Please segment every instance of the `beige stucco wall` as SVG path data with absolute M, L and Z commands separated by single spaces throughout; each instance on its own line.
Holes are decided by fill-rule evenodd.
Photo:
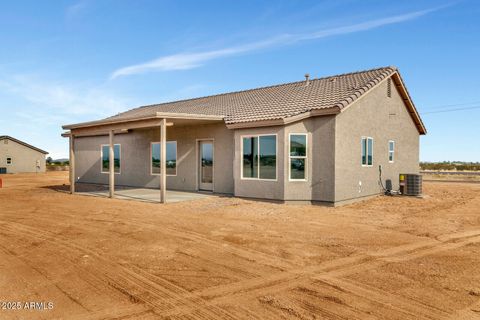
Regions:
M 46 168 L 46 163 L 45 154 L 42 153 L 27 147 L 14 141 L 7 139 L 3 139 L 5 140 L 0 141 L 0 167 L 7 167 L 7 173 L 18 173 L 41 172 L 45 172 Z M 7 166 L 6 160 L 7 156 L 12 158 L 12 164 Z M 37 162 L 38 160 L 39 167 L 37 167 Z
M 286 144 L 283 169 L 285 173 L 284 186 L 284 199 L 287 201 L 310 201 L 334 202 L 334 157 L 335 139 L 334 135 L 335 131 L 335 116 L 324 116 L 322 117 L 309 118 L 286 126 L 284 131 Z M 296 133 L 307 133 L 307 160 L 306 181 L 293 181 L 289 179 L 290 172 L 289 151 L 289 136 Z
M 334 198 L 334 130 L 335 120 L 334 116 L 311 118 L 284 126 L 240 129 L 235 130 L 235 159 L 234 166 L 235 188 L 235 195 L 242 197 L 292 201 L 319 201 L 332 202 Z M 257 135 L 263 134 L 277 134 L 277 177 L 276 181 L 268 180 L 259 180 L 243 179 L 241 175 L 242 157 L 241 142 L 242 136 Z M 306 181 L 289 181 L 289 135 L 293 133 L 307 133 L 307 176 Z
M 336 179 L 335 196 L 335 201 L 339 202 L 380 193 L 382 190 L 379 184 L 379 165 L 382 165 L 383 184 L 388 179 L 392 180 L 394 188 L 398 188 L 398 173 L 419 173 L 419 133 L 392 81 L 392 93 L 391 98 L 387 97 L 387 81 L 384 81 L 365 96 L 353 104 L 336 117 L 335 175 Z M 363 135 L 374 138 L 373 149 L 373 166 L 364 168 L 361 163 L 361 139 Z M 388 140 L 395 140 L 395 156 L 394 163 L 388 163 Z
M 177 176 L 167 176 L 167 189 L 193 191 L 197 190 L 197 140 L 202 139 L 214 139 L 214 192 L 233 194 L 233 131 L 227 129 L 224 124 L 216 124 L 212 125 L 167 127 L 167 141 L 177 141 Z M 121 144 L 121 173 L 115 175 L 115 184 L 123 186 L 133 186 L 155 188 L 159 188 L 160 176 L 150 174 L 150 143 L 160 141 L 159 129 L 150 129 L 134 130 L 129 133 L 115 135 L 114 144 Z M 101 173 L 100 144 L 108 144 L 108 136 L 97 136 L 93 137 L 80 137 L 75 139 L 75 151 L 76 161 L 75 176 L 78 182 L 108 184 L 108 174 Z

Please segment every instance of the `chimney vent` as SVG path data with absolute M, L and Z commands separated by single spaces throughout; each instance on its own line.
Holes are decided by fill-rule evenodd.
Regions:
M 309 79 L 310 77 L 309 73 L 306 73 L 305 76 L 306 86 L 308 86 L 310 81 Z

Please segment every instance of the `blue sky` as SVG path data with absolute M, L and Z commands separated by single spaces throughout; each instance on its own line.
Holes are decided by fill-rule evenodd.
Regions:
M 421 138 L 421 160 L 431 161 L 446 160 L 480 161 L 480 108 L 449 112 L 439 111 L 480 106 L 480 83 L 478 75 L 480 68 L 480 2 L 472 0 L 456 1 L 381 1 L 377 0 L 313 1 L 107 1 L 76 1 L 4 1 L 0 5 L 0 134 L 8 134 L 47 150 L 53 158 L 66 157 L 68 153 L 67 140 L 60 137 L 62 124 L 99 119 L 141 105 L 301 80 L 306 72 L 317 77 L 389 65 L 398 67 L 429 131 L 427 136 Z

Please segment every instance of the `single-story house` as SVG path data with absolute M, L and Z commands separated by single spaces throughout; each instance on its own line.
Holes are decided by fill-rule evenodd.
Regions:
M 419 136 L 427 132 L 396 67 L 384 67 L 370 70 L 337 75 L 311 80 L 307 74 L 305 80 L 253 89 L 140 107 L 100 120 L 62 126 L 67 131 L 63 135 L 70 138 L 71 188 L 74 193 L 75 183 L 109 184 L 112 197 L 115 185 L 148 188 L 160 188 L 160 199 L 165 202 L 165 190 L 208 191 L 241 197 L 276 200 L 284 202 L 321 203 L 337 205 L 381 193 L 382 187 L 379 178 L 379 165 L 383 170 L 383 184 L 389 179 L 397 189 L 399 173 L 419 173 Z
M 46 168 L 46 161 L 45 157 L 48 152 L 33 146 L 29 144 L 14 138 L 7 135 L 0 136 L 0 173 L 22 173 L 45 172 Z

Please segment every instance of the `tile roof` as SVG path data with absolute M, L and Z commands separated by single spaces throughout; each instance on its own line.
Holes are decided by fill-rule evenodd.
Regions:
M 311 79 L 307 84 L 306 80 L 234 92 L 144 106 L 133 109 L 102 120 L 92 122 L 88 124 L 98 124 L 132 120 L 142 118 L 155 117 L 159 113 L 186 115 L 216 116 L 222 118 L 227 125 L 231 125 L 266 120 L 280 120 L 316 110 L 337 108 L 341 110 L 350 104 L 383 80 L 395 74 L 399 75 L 396 67 L 390 66 L 373 69 L 337 75 L 316 79 Z M 411 103 L 410 112 L 421 134 L 426 132 L 422 122 L 400 78 L 405 94 L 404 100 Z M 65 129 L 71 128 L 73 126 L 64 126 Z
M 20 140 L 19 140 L 7 135 L 3 135 L 1 136 L 0 137 L 0 141 L 5 140 L 5 139 L 13 141 L 24 146 L 39 152 L 44 154 L 48 154 L 48 152 L 33 146 Z
M 343 108 L 355 100 L 373 86 L 396 71 L 396 67 L 384 67 L 375 69 L 338 75 L 317 79 L 311 79 L 306 86 L 306 80 L 247 90 L 184 100 L 144 106 L 127 111 L 106 119 L 111 120 L 152 116 L 158 112 L 211 115 L 222 116 L 227 124 L 265 120 L 283 119 L 313 110 L 337 107 Z

